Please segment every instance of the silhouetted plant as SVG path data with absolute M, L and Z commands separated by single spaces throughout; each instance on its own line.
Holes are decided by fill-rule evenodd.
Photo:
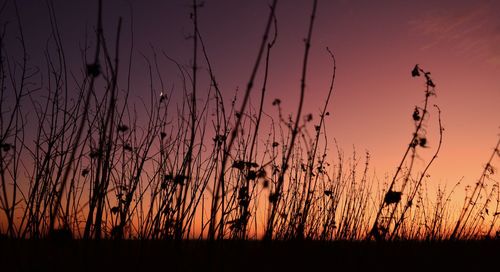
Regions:
M 439 140 L 432 159 L 418 173 L 415 164 L 417 152 L 431 145 L 425 127 L 429 119 L 429 107 L 436 85 L 428 72 L 416 65 L 411 72 L 411 76 L 424 79 L 426 88 L 424 104 L 413 108 L 411 115 L 415 128 L 396 172 L 381 191 L 377 189 L 377 176 L 370 174 L 370 154 L 359 157 L 355 149 L 348 159 L 335 141 L 336 159 L 329 156 L 332 150 L 326 124 L 336 76 L 336 56 L 327 48 L 333 69 L 326 99 L 319 113 L 303 113 L 310 51 L 317 4 L 314 0 L 305 44 L 298 106 L 295 115 L 287 115 L 283 107 L 288 101 L 276 98 L 268 103 L 276 110 L 274 115 L 265 111 L 268 83 L 272 78 L 272 55 L 278 36 L 277 1 L 272 2 L 259 51 L 242 98 L 236 93 L 230 105 L 226 103 L 198 23 L 199 1 L 192 0 L 193 56 L 188 66 L 151 46 L 151 52 L 142 55 L 150 83 L 138 101 L 130 100 L 134 48 L 130 47 L 128 64 L 124 64 L 121 52 L 121 19 L 117 25 L 114 39 L 105 38 L 102 1 L 98 1 L 97 18 L 93 44 L 86 44 L 82 53 L 84 60 L 78 68 L 80 74 L 72 72 L 66 59 L 53 2 L 47 4 L 52 33 L 45 54 L 46 69 L 34 69 L 27 56 L 20 15 L 14 1 L 21 52 L 15 65 L 8 64 L 17 57 L 8 55 L 3 42 L 8 31 L 0 32 L 0 197 L 1 219 L 0 234 L 13 238 L 44 238 L 65 242 L 73 238 L 96 239 L 237 239 L 244 240 L 258 238 L 281 240 L 307 239 L 352 241 L 366 239 L 387 240 L 406 239 L 427 240 L 492 238 L 498 236 L 498 217 L 500 213 L 500 193 L 493 159 L 500 156 L 499 140 L 476 185 L 468 190 L 464 205 L 456 223 L 449 203 L 456 186 L 449 192 L 439 186 L 435 198 L 429 197 L 427 172 L 440 151 L 443 133 L 439 108 L 435 105 L 439 124 Z M 177 68 L 181 87 L 167 88 L 162 70 L 163 61 Z M 207 68 L 210 83 L 205 98 L 201 92 L 203 65 Z M 251 92 L 257 83 L 261 86 L 257 104 L 253 106 Z M 126 80 L 126 89 L 117 88 L 123 75 Z M 48 78 L 48 82 L 37 82 L 38 75 Z M 262 81 L 258 81 L 257 74 L 263 68 Z M 27 113 L 24 106 L 33 107 L 33 112 Z M 32 131 L 35 139 L 24 138 Z M 173 98 L 178 91 L 180 98 Z
M 405 215 L 412 206 L 416 195 L 419 191 L 429 168 L 439 153 L 442 141 L 442 135 L 443 129 L 441 125 L 440 110 L 436 105 L 439 115 L 439 142 L 434 155 L 424 168 L 422 172 L 418 174 L 415 184 L 411 188 L 412 175 L 417 148 L 426 148 L 428 142 L 425 131 L 423 127 L 427 120 L 429 99 L 435 95 L 435 85 L 431 78 L 430 73 L 423 70 L 416 64 L 411 73 L 412 77 L 419 77 L 423 74 L 426 84 L 424 106 L 415 108 L 411 117 L 415 123 L 415 128 L 412 137 L 391 181 L 379 208 L 372 228 L 368 234 L 368 238 L 374 237 L 376 240 L 389 238 L 392 239 L 396 237 L 399 228 L 405 219 Z M 398 215 L 398 208 L 403 195 L 407 191 L 407 198 Z M 404 165 L 407 164 L 407 170 L 403 170 Z M 402 181 L 397 184 L 400 179 Z M 400 189 L 396 190 L 396 186 Z
M 490 175 L 494 175 L 496 171 L 492 164 L 495 157 L 500 157 L 500 137 L 485 166 L 470 195 L 466 196 L 462 209 L 456 223 L 450 236 L 451 240 L 460 239 L 473 239 L 480 238 L 478 232 L 485 220 L 485 215 L 490 215 L 488 207 L 489 203 L 492 199 L 495 193 L 497 194 L 495 213 L 493 213 L 493 218 L 486 234 L 487 238 L 490 236 L 498 216 L 498 182 L 496 182 L 488 195 L 486 192 L 487 182 L 490 178 Z M 480 202 L 482 198 L 486 198 L 483 203 Z

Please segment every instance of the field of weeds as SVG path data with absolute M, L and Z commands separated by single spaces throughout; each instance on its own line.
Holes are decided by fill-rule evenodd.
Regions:
M 309 56 L 314 40 L 314 24 L 319 1 L 312 0 L 302 56 L 298 106 L 293 115 L 286 113 L 279 98 L 272 99 L 273 113 L 264 110 L 274 46 L 279 37 L 279 20 L 276 16 L 277 0 L 271 2 L 254 63 L 245 87 L 231 98 L 224 97 L 199 25 L 200 2 L 195 0 L 191 4 L 192 59 L 187 67 L 166 52 L 151 47 L 153 57 L 144 57 L 150 85 L 140 101 L 133 100 L 130 82 L 134 49 L 122 47 L 122 17 L 113 28 L 103 24 L 103 1 L 97 1 L 94 28 L 81 52 L 82 64 L 72 68 L 67 61 L 53 1 L 46 1 L 52 34 L 47 41 L 44 69 L 31 63 L 23 33 L 23 21 L 15 1 L 4 1 L 3 6 L 15 11 L 16 22 L 3 22 L 0 36 L 0 226 L 2 263 L 25 270 L 104 267 L 109 270 L 161 266 L 198 271 L 206 266 L 214 270 L 279 270 L 345 266 L 362 269 L 374 268 L 386 270 L 426 268 L 436 261 L 444 268 L 463 268 L 458 259 L 475 269 L 494 259 L 494 252 L 498 252 L 500 193 L 495 165 L 500 157 L 499 139 L 477 180 L 468 190 L 460 208 L 449 205 L 457 186 L 429 195 L 426 186 L 429 170 L 438 158 L 443 141 L 442 109 L 434 101 L 438 82 L 424 66 L 409 64 L 407 76 L 422 82 L 421 100 L 405 114 L 414 125 L 394 172 L 381 183 L 370 173 L 370 153 L 347 155 L 327 133 L 326 121 L 335 110 L 329 106 L 334 96 L 337 67 L 335 55 L 327 46 L 323 53 L 331 62 L 329 83 L 317 114 L 303 113 L 308 78 Z M 169 87 L 159 65 L 160 60 L 174 65 L 183 82 L 182 86 Z M 416 162 L 424 149 L 433 153 L 423 166 Z M 251 92 L 258 97 L 258 103 L 249 103 Z M 18 37 L 15 44 L 4 43 L 11 36 Z

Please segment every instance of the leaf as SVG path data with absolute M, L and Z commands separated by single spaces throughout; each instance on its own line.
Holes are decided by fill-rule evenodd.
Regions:
M 99 150 L 92 150 L 89 155 L 91 157 L 89 158 L 94 158 L 102 156 L 102 151 L 98 149 Z
M 413 78 L 414 77 L 420 76 L 420 70 L 419 72 L 420 68 L 418 67 L 418 63 L 413 69 L 411 73 Z
M 412 115 L 413 120 L 415 121 L 419 121 L 421 119 L 419 111 L 417 107 L 416 106 Z
M 269 198 L 269 202 L 274 203 L 276 203 L 278 199 L 278 194 L 276 193 L 270 193 Z
M 246 162 L 247 166 L 250 167 L 255 167 L 253 168 L 258 167 L 260 166 L 256 163 L 254 162 Z
M 171 174 L 166 174 L 164 177 L 164 181 L 172 181 L 173 179 L 173 175 Z
M 248 197 L 248 187 L 244 186 L 242 187 L 240 187 L 238 193 L 238 199 L 247 199 Z
M 419 145 L 422 147 L 426 147 L 427 145 L 427 139 L 424 137 L 423 137 L 419 139 Z
M 176 175 L 173 180 L 174 184 L 184 185 L 184 182 L 188 177 L 184 175 Z
M 232 165 L 232 167 L 240 170 L 243 170 L 245 165 L 243 161 L 234 161 Z
M 312 121 L 313 117 L 313 115 L 311 114 L 307 114 L 305 118 L 307 122 Z
M 87 69 L 87 73 L 89 76 L 96 77 L 100 75 L 101 71 L 100 65 L 97 63 L 93 63 L 91 64 L 87 64 L 86 69 Z
M 402 193 L 403 192 L 388 191 L 385 196 L 384 199 L 384 203 L 387 204 L 399 203 L 401 199 Z
M 1 146 L 1 147 L 4 152 L 7 152 L 14 146 L 8 143 L 3 143 Z
M 261 169 L 257 171 L 257 178 L 262 179 L 266 178 L 267 176 L 267 171 L 266 173 L 265 169 Z
M 219 144 L 221 144 L 226 140 L 226 136 L 224 135 L 217 135 L 213 138 L 214 142 L 215 142 Z
M 436 87 L 436 86 L 431 79 L 428 79 L 427 81 L 427 85 L 433 88 Z
M 123 193 L 117 193 L 116 196 L 119 201 L 124 201 L 122 200 L 123 194 Z
M 411 149 L 412 148 L 414 148 L 419 144 L 419 140 L 418 139 L 414 139 L 410 144 Z
M 488 174 L 494 175 L 496 171 L 496 170 L 489 162 L 486 166 L 486 171 L 490 173 Z
M 248 175 L 246 177 L 247 180 L 255 180 L 257 177 L 257 172 L 252 170 L 251 169 L 248 173 Z
M 237 169 L 242 170 L 246 168 L 250 168 L 254 167 L 255 168 L 260 166 L 258 164 L 254 162 L 251 162 L 239 160 L 233 162 L 232 167 Z
M 130 128 L 126 125 L 119 125 L 118 127 L 118 131 L 121 132 L 125 132 Z
M 124 150 L 129 151 L 133 151 L 133 150 L 132 146 L 128 143 L 127 143 L 123 146 Z

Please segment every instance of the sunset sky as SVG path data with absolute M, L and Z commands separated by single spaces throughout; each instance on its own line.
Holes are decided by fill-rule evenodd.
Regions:
M 430 172 L 432 182 L 453 185 L 463 176 L 465 184 L 473 184 L 478 177 L 496 142 L 500 131 L 500 16 L 500 1 L 447 0 L 433 1 L 407 1 L 338 0 L 334 1 L 320 1 L 312 38 L 311 57 L 309 65 L 304 113 L 318 114 L 327 94 L 332 69 L 330 57 L 325 50 L 327 46 L 334 52 L 337 62 L 337 74 L 327 127 L 328 138 L 336 139 L 347 155 L 355 148 L 360 155 L 368 150 L 371 154 L 372 169 L 380 179 L 393 173 L 410 139 L 413 127 L 411 115 L 415 106 L 423 103 L 425 83 L 421 78 L 412 78 L 410 73 L 415 63 L 431 72 L 435 83 L 437 96 L 430 103 L 440 105 L 445 130 L 442 151 Z M 104 0 L 105 33 L 113 41 L 119 16 L 123 16 L 122 51 L 124 63 L 131 45 L 133 28 L 134 62 L 132 96 L 141 97 L 143 88 L 149 84 L 143 55 L 151 58 L 153 47 L 159 55 L 163 51 L 187 67 L 192 63 L 192 50 L 190 8 L 191 1 L 141 1 Z M 216 75 L 224 95 L 231 100 L 236 89 L 240 89 L 240 96 L 250 76 L 269 10 L 270 0 L 249 1 L 207 0 L 199 10 L 199 28 L 202 35 Z M 280 97 L 285 112 L 294 114 L 297 109 L 305 38 L 312 5 L 311 1 L 287 0 L 278 2 L 276 17 L 278 21 L 278 40 L 271 56 L 269 88 L 264 111 L 275 112 L 270 102 Z M 79 50 L 84 45 L 85 33 L 92 39 L 97 4 L 92 1 L 53 1 L 70 68 L 76 72 L 83 66 Z M 45 1 L 17 1 L 31 60 L 36 65 L 44 66 L 42 55 L 51 28 Z M 179 86 L 179 76 L 174 65 L 162 58 L 161 65 L 166 86 Z M 437 114 L 432 108 L 429 126 L 429 150 L 421 154 L 425 160 L 437 144 Z M 10 2 L 2 14 L 3 20 L 15 20 L 13 6 Z M 206 85 L 200 84 L 200 93 L 208 89 L 206 66 L 203 62 L 202 69 Z M 4 42 L 9 46 L 16 47 L 15 35 Z M 15 31 L 13 22 L 7 31 Z M 257 95 L 251 101 L 257 105 Z M 330 149 L 334 153 L 333 140 Z

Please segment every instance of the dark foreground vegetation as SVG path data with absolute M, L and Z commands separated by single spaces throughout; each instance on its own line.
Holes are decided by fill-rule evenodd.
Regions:
M 440 271 L 495 271 L 494 267 L 498 267 L 498 252 L 500 252 L 500 241 L 444 241 L 438 242 L 410 241 L 378 242 L 352 242 L 290 241 L 286 242 L 272 241 L 187 241 L 178 242 L 172 241 L 141 241 L 137 240 L 113 241 L 108 240 L 92 241 L 76 240 L 68 241 L 27 240 L 19 241 L 10 240 L 0 242 L 0 258 L 3 271 Z
M 495 162 L 500 156 L 498 141 L 477 180 L 468 187 L 462 208 L 452 209 L 450 203 L 454 190 L 439 188 L 433 196 L 427 191 L 428 171 L 439 154 L 443 137 L 440 108 L 432 102 L 436 92 L 436 84 L 428 71 L 417 65 L 407 74 L 424 83 L 423 102 L 408 111 L 408 117 L 415 124 L 395 172 L 379 184 L 369 173 L 370 155 L 347 157 L 327 134 L 326 119 L 330 116 L 329 103 L 333 96 L 336 66 L 334 54 L 327 48 L 324 54 L 332 60 L 331 84 L 325 88 L 325 98 L 319 113 L 302 113 L 306 90 L 308 59 L 318 1 L 313 1 L 305 42 L 298 107 L 292 115 L 284 112 L 279 98 L 265 98 L 274 45 L 278 37 L 277 1 L 272 1 L 258 54 L 242 97 L 236 97 L 228 104 L 227 90 L 221 90 L 197 21 L 200 5 L 194 0 L 192 4 L 193 33 L 193 56 L 186 67 L 166 53 L 152 49 L 152 58 L 143 57 L 150 77 L 149 93 L 140 101 L 133 101 L 130 79 L 136 64 L 132 62 L 133 48 L 121 48 L 121 18 L 112 37 L 105 37 L 101 0 L 97 8 L 98 18 L 93 35 L 81 52 L 83 63 L 75 68 L 66 63 L 54 5 L 46 1 L 52 32 L 45 52 L 46 70 L 28 60 L 20 15 L 15 1 L 10 2 L 16 13 L 15 30 L 2 21 L 0 64 L 0 271 L 144 271 L 153 270 L 177 271 L 315 271 L 334 270 L 391 271 L 451 269 L 476 271 L 498 266 L 500 198 Z M 161 59 L 178 68 L 182 84 L 175 90 L 169 89 L 158 63 Z M 420 170 L 415 161 L 423 149 L 433 150 L 432 156 Z M 2 42 L 8 34 L 18 37 L 16 46 Z M 264 103 L 272 104 L 275 113 L 264 112 Z M 202 65 L 209 82 L 199 80 Z M 437 128 L 430 125 L 430 111 L 436 120 Z M 257 106 L 249 104 L 250 97 L 257 97 Z M 17 47 L 16 54 L 8 54 L 11 47 Z M 208 93 L 198 92 L 202 88 L 209 89 Z M 251 96 L 252 89 L 260 90 Z
M 28 60 L 20 15 L 15 1 L 9 2 L 16 12 L 15 30 L 6 26 L 1 34 L 2 42 L 8 34 L 18 37 L 16 46 L 0 43 L 0 224 L 2 265 L 29 270 L 59 268 L 63 270 L 103 268 L 138 269 L 155 266 L 199 271 L 207 267 L 213 270 L 271 270 L 348 267 L 404 270 L 434 265 L 462 267 L 462 261 L 474 269 L 491 262 L 498 251 L 498 242 L 493 242 L 499 235 L 500 196 L 495 163 L 500 156 L 498 141 L 477 180 L 468 187 L 462 208 L 452 209 L 450 203 L 454 190 L 437 189 L 434 195 L 427 192 L 428 173 L 439 154 L 443 140 L 440 108 L 433 104 L 437 84 L 428 71 L 417 65 L 407 73 L 423 83 L 423 99 L 408 111 L 408 119 L 415 124 L 395 171 L 379 184 L 370 174 L 370 156 L 354 154 L 348 159 L 328 134 L 325 120 L 330 116 L 329 103 L 333 95 L 336 70 L 335 55 L 327 48 L 324 54 L 332 60 L 331 84 L 325 87 L 325 102 L 316 113 L 302 113 L 307 80 L 308 61 L 318 0 L 313 1 L 305 41 L 301 79 L 298 87 L 299 105 L 293 114 L 285 113 L 279 98 L 265 98 L 273 49 L 278 37 L 277 1 L 272 1 L 256 59 L 242 96 L 226 103 L 235 90 L 221 90 L 197 21 L 200 4 L 195 0 L 192 4 L 193 33 L 193 56 L 186 67 L 166 53 L 152 49 L 152 58 L 144 57 L 144 65 L 150 76 L 149 94 L 134 102 L 129 82 L 135 68 L 133 48 L 121 48 L 121 18 L 115 30 L 104 30 L 101 0 L 97 7 L 98 19 L 94 32 L 81 53 L 83 61 L 79 67 L 71 67 L 66 62 L 53 3 L 46 1 L 52 31 L 45 54 L 46 71 Z M 179 89 L 169 89 L 159 64 L 160 58 L 178 68 L 181 83 Z M 433 152 L 421 169 L 416 161 L 424 148 Z M 274 105 L 274 113 L 264 112 L 264 102 Z M 207 83 L 198 78 L 203 71 L 209 78 Z M 16 55 L 5 49 L 17 46 Z M 255 97 L 259 103 L 252 105 L 249 97 Z M 430 125 L 431 111 L 436 125 Z

